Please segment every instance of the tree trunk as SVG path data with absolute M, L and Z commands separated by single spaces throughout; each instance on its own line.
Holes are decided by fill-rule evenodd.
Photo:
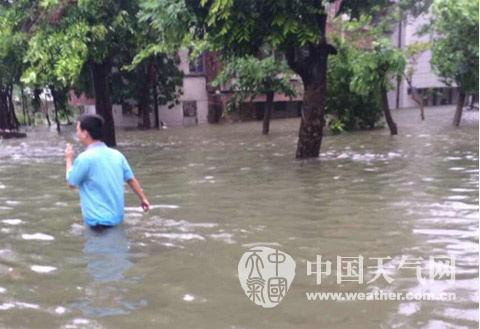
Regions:
M 8 112 L 8 105 L 7 94 L 6 89 L 2 86 L 0 86 L 0 130 L 10 129 L 10 124 L 9 124 L 7 116 Z
M 154 86 L 155 74 L 154 66 L 153 57 L 151 57 L 146 65 L 146 86 L 142 89 L 140 97 L 140 105 L 142 113 L 143 121 L 143 125 L 144 129 L 151 129 L 150 110 L 150 92 Z
M 460 91 L 459 97 L 457 101 L 457 104 L 456 111 L 454 116 L 453 125 L 457 127 L 461 124 L 460 123 L 461 119 L 466 96 L 465 93 L 461 92 Z
M 159 115 L 158 110 L 158 105 L 157 84 L 156 74 L 157 74 L 153 55 L 150 59 L 148 71 L 149 80 L 149 87 L 152 91 L 154 103 L 154 127 L 157 129 L 161 128 L 160 127 Z
M 11 124 L 13 129 L 18 130 L 19 124 L 19 122 L 16 116 L 13 99 L 13 85 L 10 85 L 8 96 L 9 106 L 9 111 L 11 120 Z
M 269 134 L 269 128 L 272 110 L 273 108 L 274 92 L 268 92 L 266 95 L 266 99 L 264 115 L 263 122 L 263 128 L 262 133 L 266 135 Z
M 115 147 L 116 145 L 115 129 L 112 108 L 110 97 L 109 83 L 108 83 L 111 71 L 111 65 L 107 62 L 102 63 L 91 63 L 90 67 L 91 69 L 92 81 L 94 89 L 96 113 L 102 116 L 105 120 L 103 141 L 110 147 Z
M 144 129 L 150 129 L 151 127 L 150 114 L 150 109 L 148 105 L 149 92 L 148 88 L 144 88 L 141 92 L 139 103 L 139 108 L 142 114 L 142 120 L 143 124 L 142 124 Z
M 37 88 L 35 88 L 33 92 L 33 99 L 32 101 L 33 113 L 41 112 L 42 111 L 41 104 L 40 93 L 41 95 L 41 90 Z
M 58 96 L 56 90 L 54 86 L 50 86 L 50 88 L 53 100 L 55 117 L 56 127 L 57 125 L 57 131 L 59 132 L 61 131 L 59 119 L 58 114 Z
M 69 116 L 68 112 L 66 108 L 64 108 L 64 113 L 66 117 L 68 126 L 69 125 L 72 125 L 72 123 L 69 117 Z
M 24 126 L 27 126 L 27 117 L 25 105 L 25 100 L 23 87 L 21 87 L 21 101 L 23 117 L 23 122 Z
M 420 116 L 422 121 L 425 120 L 424 111 L 424 107 L 423 103 L 417 96 L 414 88 L 412 83 L 412 79 L 407 77 L 408 76 L 404 75 L 406 81 L 411 92 L 411 99 L 419 106 L 420 112 Z
M 28 120 L 28 125 L 31 126 L 32 124 L 32 119 L 30 115 L 30 111 L 29 104 L 27 100 L 25 100 L 26 112 Z
M 142 88 L 140 88 L 137 98 L 139 110 L 142 117 L 142 127 L 145 129 L 150 129 L 151 127 L 149 108 L 149 97 L 150 95 L 149 90 L 148 83 L 146 80 L 143 84 L 142 82 Z
M 328 44 L 325 32 L 326 28 L 327 15 L 323 13 L 316 15 L 317 26 L 320 32 L 320 37 L 321 41 L 317 44 L 306 44 L 299 53 L 294 42 L 286 49 L 285 53 L 288 64 L 292 70 L 296 72 L 302 79 L 304 87 L 304 93 L 302 115 L 296 154 L 297 159 L 315 158 L 319 156 L 320 148 L 323 136 L 324 118 L 324 110 L 326 93 L 327 73 L 327 59 L 328 55 L 337 53 L 336 49 L 332 46 Z
M 4 99 L 5 107 L 5 128 L 3 129 L 13 129 L 13 128 L 10 111 L 11 109 L 9 101 L 9 88 L 7 85 L 4 89 L 4 95 L 5 101 Z
M 26 123 L 28 118 L 28 125 L 30 126 L 32 125 L 31 118 L 29 113 L 29 109 L 28 102 L 25 95 L 24 90 L 22 87 L 21 92 L 22 102 L 22 106 L 24 110 L 24 118 Z
M 420 112 L 420 116 L 422 121 L 425 120 L 424 110 L 424 106 L 422 101 L 417 98 L 415 94 L 415 92 L 412 88 L 412 94 L 411 98 L 419 105 Z
M 142 76 L 139 82 L 141 85 L 137 93 L 137 99 L 139 111 L 139 114 L 142 118 L 142 127 L 145 129 L 151 129 L 150 112 L 149 104 L 150 100 L 150 93 L 151 85 L 153 84 L 153 80 L 151 76 L 151 67 L 150 63 L 142 64 L 141 68 L 141 72 Z
M 154 126 L 157 130 L 158 129 L 160 128 L 159 111 L 158 99 L 157 88 L 157 80 L 155 76 L 153 84 L 153 89 L 154 107 L 154 121 L 155 119 Z
M 296 156 L 297 159 L 314 158 L 318 157 L 323 136 L 324 118 L 324 110 L 326 86 L 326 66 L 322 76 L 312 83 L 304 84 L 304 99 L 302 112 L 302 116 L 299 133 Z
M 16 117 L 15 112 L 13 101 L 13 85 L 0 86 L 0 129 L 7 130 L 18 130 L 19 123 Z
M 45 114 L 49 128 L 51 125 L 51 123 L 49 115 L 48 103 L 46 99 L 45 100 Z
M 385 85 L 381 84 L 380 90 L 382 101 L 382 105 L 385 117 L 385 118 L 390 129 L 391 135 L 398 135 L 397 126 L 392 117 L 391 114 L 388 102 L 387 91 Z

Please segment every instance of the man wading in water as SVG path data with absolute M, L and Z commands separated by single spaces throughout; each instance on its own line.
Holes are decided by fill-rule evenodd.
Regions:
M 150 205 L 123 154 L 116 150 L 108 147 L 102 142 L 104 119 L 98 115 L 82 115 L 77 119 L 76 132 L 80 144 L 87 148 L 73 161 L 73 153 L 71 145 L 67 143 L 65 150 L 66 170 L 66 179 L 70 188 L 79 187 L 79 192 L 83 219 L 86 225 L 99 230 L 117 225 L 123 221 L 124 211 L 124 181 L 126 181 L 139 198 L 144 211 L 148 211 Z

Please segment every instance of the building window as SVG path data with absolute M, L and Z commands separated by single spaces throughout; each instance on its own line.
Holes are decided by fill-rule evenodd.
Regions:
M 183 101 L 183 115 L 185 118 L 189 118 L 196 117 L 197 115 L 197 102 L 195 101 Z
M 132 113 L 132 105 L 131 105 L 127 103 L 123 102 L 122 105 L 122 115 L 131 115 Z

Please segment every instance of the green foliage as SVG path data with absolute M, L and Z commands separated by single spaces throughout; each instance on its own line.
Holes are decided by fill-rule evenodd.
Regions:
M 373 9 L 369 15 L 361 15 L 353 21 L 346 22 L 340 18 L 335 19 L 330 37 L 334 46 L 337 50 L 337 55 L 329 57 L 327 76 L 327 84 L 326 113 L 333 116 L 344 124 L 344 130 L 352 130 L 360 128 L 367 128 L 372 129 L 376 126 L 383 115 L 380 90 L 381 85 L 390 90 L 393 86 L 390 81 L 393 76 L 400 80 L 406 64 L 405 56 L 385 38 L 386 33 L 391 30 L 397 16 L 395 7 Z
M 30 29 L 29 47 L 24 59 L 28 67 L 22 75 L 22 82 L 31 85 L 41 85 L 52 84 L 59 86 L 68 87 L 74 84 L 82 71 L 83 66 L 90 62 L 102 63 L 111 61 L 115 54 L 127 49 L 135 39 L 134 24 L 136 20 L 135 13 L 138 9 L 137 1 L 91 0 L 84 0 L 73 3 L 55 0 L 45 0 L 31 5 L 37 8 L 36 15 L 32 18 L 35 23 Z
M 402 12 L 404 16 L 408 16 L 417 17 L 428 12 L 429 9 L 433 2 L 433 0 L 399 0 L 398 3 L 399 8 Z
M 366 94 L 359 93 L 351 89 L 351 82 L 355 77 L 355 73 L 353 67 L 353 62 L 359 55 L 360 51 L 348 43 L 343 41 L 338 38 L 334 38 L 333 42 L 338 52 L 337 55 L 331 57 L 328 63 L 327 80 L 327 94 L 325 110 L 327 114 L 332 115 L 337 119 L 331 120 L 329 126 L 334 133 L 339 133 L 345 130 L 354 130 L 358 128 L 366 128 L 373 129 L 382 116 L 382 111 L 378 89 L 370 85 Z
M 27 85 L 44 85 L 53 84 L 65 87 L 70 86 L 77 78 L 83 66 L 87 56 L 87 34 L 89 30 L 86 22 L 78 22 L 78 23 L 67 27 L 63 30 L 59 30 L 46 27 L 33 35 L 29 41 L 29 47 L 24 57 L 24 62 L 29 66 L 22 75 L 22 82 Z
M 145 49 L 150 52 L 146 54 L 147 57 L 154 52 L 161 52 L 169 54 L 174 54 L 182 47 L 187 46 L 191 40 L 189 32 L 189 28 L 196 24 L 195 16 L 190 12 L 184 0 L 143 0 L 140 4 L 140 10 L 138 14 L 140 22 L 144 23 L 148 23 L 150 27 L 154 30 L 157 36 L 156 42 L 148 44 Z
M 160 106 L 168 104 L 178 104 L 179 88 L 183 83 L 183 72 L 179 71 L 177 67 L 179 61 L 164 54 L 159 54 L 148 59 L 145 59 L 135 65 L 130 66 L 128 70 L 118 70 L 112 73 L 111 79 L 112 87 L 112 102 L 119 104 L 123 103 L 128 100 L 135 99 L 137 106 L 141 95 L 145 88 L 149 88 L 148 83 L 148 64 L 153 66 L 158 91 L 157 96 L 157 101 Z M 124 62 L 130 62 L 126 58 Z
M 220 50 L 228 57 L 251 55 L 255 56 L 260 48 L 266 44 L 272 45 L 278 49 L 283 50 L 289 48 L 298 51 L 304 46 L 321 44 L 326 41 L 321 37 L 325 32 L 326 8 L 333 0 L 295 0 L 289 1 L 249 0 L 143 0 L 139 16 L 142 21 L 148 22 L 151 27 L 159 35 L 156 45 L 148 45 L 141 56 L 146 57 L 152 52 L 170 50 L 175 51 L 182 47 L 195 45 Z M 343 0 L 340 12 L 348 13 L 353 17 L 358 17 L 359 13 L 375 5 L 382 6 L 388 4 L 388 0 Z M 200 44 L 199 40 L 208 41 Z
M 432 8 L 433 19 L 430 28 L 433 37 L 432 46 L 432 56 L 431 63 L 437 74 L 444 78 L 447 84 L 456 83 L 462 92 L 467 93 L 478 93 L 479 83 L 479 42 L 478 38 L 479 32 L 479 0 L 436 0 Z
M 23 63 L 22 62 L 23 55 L 27 48 L 27 35 L 25 32 L 23 24 L 30 13 L 29 6 L 29 2 L 25 0 L 11 2 L 9 1 L 0 3 L 0 85 L 8 85 L 18 83 L 22 70 Z
M 202 5 L 209 9 L 206 19 L 208 32 L 213 43 L 221 46 L 225 52 L 240 54 L 255 54 L 256 50 L 264 44 L 269 43 L 281 50 L 285 50 L 290 47 L 300 48 L 309 44 L 314 45 L 325 42 L 322 36 L 325 32 L 325 28 L 321 22 L 326 18 L 326 12 L 328 5 L 334 0 L 318 1 L 313 0 L 275 1 L 266 0 L 262 1 L 252 0 L 245 1 L 221 0 L 212 1 L 202 1 Z M 344 0 L 341 5 L 340 12 L 348 13 L 353 17 L 358 17 L 360 12 L 375 5 L 385 5 L 388 1 L 376 0 L 359 1 L 355 0 Z
M 231 59 L 225 67 L 210 85 L 215 86 L 232 81 L 231 90 L 235 92 L 229 102 L 227 107 L 227 111 L 231 111 L 238 104 L 249 99 L 251 102 L 255 96 L 271 92 L 278 93 L 291 97 L 296 97 L 296 91 L 291 81 L 291 74 L 285 61 L 275 61 L 274 56 L 270 56 L 260 60 L 252 56 L 240 57 Z
M 150 98 L 144 99 L 150 95 L 144 93 L 146 88 L 153 92 L 153 80 L 155 80 L 157 87 L 157 103 L 160 105 L 171 104 L 178 104 L 178 98 L 181 91 L 179 88 L 183 83 L 183 72 L 179 71 L 178 66 L 181 63 L 175 52 L 168 50 L 160 45 L 155 43 L 158 39 L 158 35 L 152 33 L 151 28 L 147 23 L 153 23 L 149 20 L 154 16 L 146 16 L 142 14 L 142 8 L 150 6 L 149 1 L 140 1 L 138 8 L 139 12 L 136 16 L 135 25 L 131 27 L 135 29 L 135 40 L 131 41 L 129 49 L 125 49 L 116 56 L 116 62 L 125 64 L 121 69 L 112 73 L 112 85 L 113 89 L 112 98 L 115 103 L 122 103 L 129 99 L 135 98 L 138 106 L 142 99 L 149 102 Z M 173 33 L 168 36 L 173 37 Z
M 88 22 L 89 31 L 87 44 L 88 48 L 88 60 L 92 60 L 97 63 L 103 63 L 112 59 L 114 54 L 127 50 L 136 40 L 137 19 L 135 15 L 139 9 L 139 0 L 82 0 L 66 12 L 63 21 L 70 22 L 84 21 Z
M 372 50 L 363 51 L 356 57 L 352 63 L 354 73 L 354 77 L 351 82 L 350 89 L 362 95 L 367 95 L 372 87 L 379 90 L 381 86 L 385 86 L 387 90 L 394 88 L 390 81 L 393 76 L 400 82 L 406 65 L 406 59 L 403 53 L 398 49 L 392 46 L 388 39 L 381 39 L 383 40 L 372 42 Z
M 83 92 L 90 97 L 94 97 L 90 68 L 92 63 L 107 63 L 113 70 L 108 82 L 112 84 L 111 96 L 114 102 L 137 98 L 141 91 L 147 88 L 146 64 L 152 59 L 155 63 L 156 81 L 159 88 L 158 99 L 160 106 L 177 98 L 176 89 L 182 80 L 172 58 L 168 58 L 159 51 L 149 52 L 147 57 L 143 56 L 137 59 L 132 66 L 135 55 L 142 52 L 146 45 L 153 45 L 149 25 L 136 16 L 140 9 L 140 0 L 81 0 L 73 3 L 55 0 L 44 0 L 31 5 L 37 9 L 33 19 L 36 23 L 30 30 L 28 49 L 23 57 L 26 67 L 22 76 L 23 83 L 33 87 L 55 86 L 58 96 L 73 87 L 78 96 Z M 60 102 L 63 108 L 66 112 L 66 103 Z M 122 70 L 129 67 L 130 71 Z
M 343 121 L 339 119 L 334 119 L 330 121 L 328 125 L 333 134 L 339 134 L 343 132 L 345 127 L 345 123 L 341 122 Z

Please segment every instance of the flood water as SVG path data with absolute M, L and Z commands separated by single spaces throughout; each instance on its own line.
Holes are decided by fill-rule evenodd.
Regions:
M 35 128 L 26 139 L 0 141 L 0 328 L 330 328 L 477 328 L 479 319 L 478 219 L 478 112 L 465 113 L 461 128 L 451 127 L 453 107 L 427 108 L 425 122 L 420 122 L 417 110 L 394 111 L 400 135 L 391 139 L 388 129 L 348 133 L 324 138 L 320 160 L 296 161 L 294 157 L 299 119 L 273 120 L 270 136 L 261 136 L 261 122 L 231 125 L 172 128 L 160 131 L 122 131 L 117 133 L 119 148 L 127 157 L 153 208 L 144 215 L 133 192 L 127 190 L 125 220 L 122 226 L 100 233 L 83 228 L 77 191 L 70 191 L 65 185 L 63 151 L 66 140 L 73 143 L 74 131 L 70 126 L 59 137 L 53 129 Z M 242 289 L 238 278 L 237 267 L 242 254 L 255 245 L 277 248 L 289 254 L 296 262 L 296 276 L 284 300 L 273 309 L 265 309 L 252 303 Z M 413 269 L 393 270 L 391 285 L 381 277 L 372 283 L 344 282 L 338 284 L 335 277 L 337 256 L 354 257 L 365 257 L 364 272 L 367 282 L 375 275 L 370 258 L 392 258 L 384 264 L 397 268 L 403 256 L 424 259 L 422 276 L 427 276 L 429 257 L 455 257 L 455 282 L 450 284 L 444 279 L 420 284 Z M 445 301 L 308 301 L 306 292 L 368 292 L 376 289 L 393 292 L 453 292 L 457 300 Z M 314 275 L 307 276 L 307 261 L 314 262 L 317 255 L 332 262 L 332 275 L 323 277 L 319 286 Z

